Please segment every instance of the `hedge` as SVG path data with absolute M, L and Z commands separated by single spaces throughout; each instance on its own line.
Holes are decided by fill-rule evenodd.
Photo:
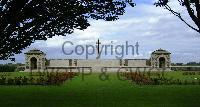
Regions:
M 11 65 L 5 64 L 7 65 L 0 65 L 0 72 L 14 72 L 16 68 L 16 65 Z

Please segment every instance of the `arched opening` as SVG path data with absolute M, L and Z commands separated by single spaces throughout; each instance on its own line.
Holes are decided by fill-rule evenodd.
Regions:
M 33 56 L 30 60 L 31 64 L 31 69 L 34 70 L 32 69 L 37 69 L 37 59 L 34 57 Z
M 165 58 L 164 57 L 160 57 L 159 60 L 159 68 L 165 68 Z

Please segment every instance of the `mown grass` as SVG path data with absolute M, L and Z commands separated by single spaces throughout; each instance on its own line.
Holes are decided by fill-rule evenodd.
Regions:
M 183 72 L 185 71 L 174 71 L 176 72 L 171 72 L 165 73 L 167 77 L 171 77 L 176 79 L 185 80 L 192 81 L 190 80 L 195 80 L 195 78 L 198 79 L 200 79 L 200 72 L 196 72 L 195 75 L 189 75 L 191 74 L 185 75 L 183 75 Z M 191 72 L 192 72 L 192 71 L 191 70 Z
M 119 107 L 178 107 L 176 106 L 184 107 L 195 107 L 193 106 L 200 107 L 200 85 L 146 85 L 142 86 L 136 85 L 129 81 L 122 81 L 118 79 L 116 73 L 109 73 L 109 80 L 103 81 L 98 78 L 100 74 L 94 73 L 90 75 L 85 75 L 83 81 L 82 75 L 77 76 L 71 80 L 67 81 L 61 86 L 0 86 L 0 107 L 16 107 L 14 106 L 21 107 L 78 107 L 82 106 L 89 107 L 114 107 L 112 106 Z M 175 74 L 166 74 L 169 75 L 173 75 L 175 76 L 179 74 L 173 73 Z M 24 75 L 22 74 L 11 74 L 14 75 Z

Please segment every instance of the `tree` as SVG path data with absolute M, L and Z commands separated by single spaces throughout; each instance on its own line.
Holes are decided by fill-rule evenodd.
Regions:
M 160 0 L 154 4 L 157 6 L 163 7 L 169 11 L 174 15 L 176 16 L 188 26 L 194 30 L 200 33 L 200 0 L 178 0 L 178 1 L 180 5 L 186 8 L 189 15 L 197 27 L 194 26 L 190 24 L 182 17 L 181 13 L 178 12 L 174 10 L 168 5 L 169 1 L 170 0 Z
M 22 53 L 20 52 L 36 40 L 47 40 L 47 38 L 51 38 L 56 35 L 61 35 L 65 36 L 65 35 L 73 33 L 74 29 L 78 29 L 82 30 L 86 29 L 90 25 L 88 21 L 89 18 L 99 20 L 97 19 L 102 19 L 108 21 L 113 21 L 117 20 L 119 16 L 124 14 L 126 5 L 129 4 L 134 7 L 134 3 L 130 0 L 0 0 L 0 56 L 0 60 L 7 59 L 14 54 Z

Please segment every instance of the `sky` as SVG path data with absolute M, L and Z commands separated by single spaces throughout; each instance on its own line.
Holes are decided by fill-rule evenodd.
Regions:
M 65 55 L 62 50 L 62 46 L 65 41 L 69 41 L 73 42 L 73 46 L 68 45 L 65 47 L 65 51 L 74 50 L 76 45 L 95 45 L 99 37 L 102 45 L 111 44 L 115 46 L 118 45 L 125 44 L 127 40 L 128 43 L 134 45 L 138 42 L 139 46 L 139 55 L 134 55 L 130 54 L 123 57 L 125 58 L 134 59 L 138 59 L 142 58 L 149 59 L 152 52 L 160 48 L 164 49 L 171 52 L 171 59 L 173 63 L 179 63 L 196 62 L 200 62 L 200 35 L 187 26 L 175 16 L 168 11 L 162 8 L 154 6 L 153 4 L 156 0 L 136 0 L 136 7 L 132 7 L 128 6 L 124 15 L 119 17 L 119 20 L 115 21 L 94 20 L 90 19 L 89 21 L 91 25 L 85 31 L 75 30 L 73 34 L 65 36 L 55 36 L 45 41 L 37 41 L 30 46 L 23 50 L 21 54 L 13 55 L 16 59 L 16 63 L 24 63 L 25 58 L 23 53 L 28 51 L 28 50 L 37 48 L 46 53 L 47 59 L 58 59 L 65 58 L 63 59 L 76 58 L 85 58 L 85 54 L 83 55 L 78 55 L 74 54 L 70 55 Z M 193 25 L 194 25 L 184 8 L 180 7 L 176 0 L 170 0 L 173 2 L 169 5 L 173 7 L 172 8 L 181 13 L 186 20 Z M 115 58 L 116 55 L 104 55 L 100 58 L 105 59 Z M 93 59 L 97 56 L 92 54 L 89 58 Z M 0 61 L 0 63 L 9 63 L 12 61 Z M 110 52 L 113 50 L 111 48 Z

